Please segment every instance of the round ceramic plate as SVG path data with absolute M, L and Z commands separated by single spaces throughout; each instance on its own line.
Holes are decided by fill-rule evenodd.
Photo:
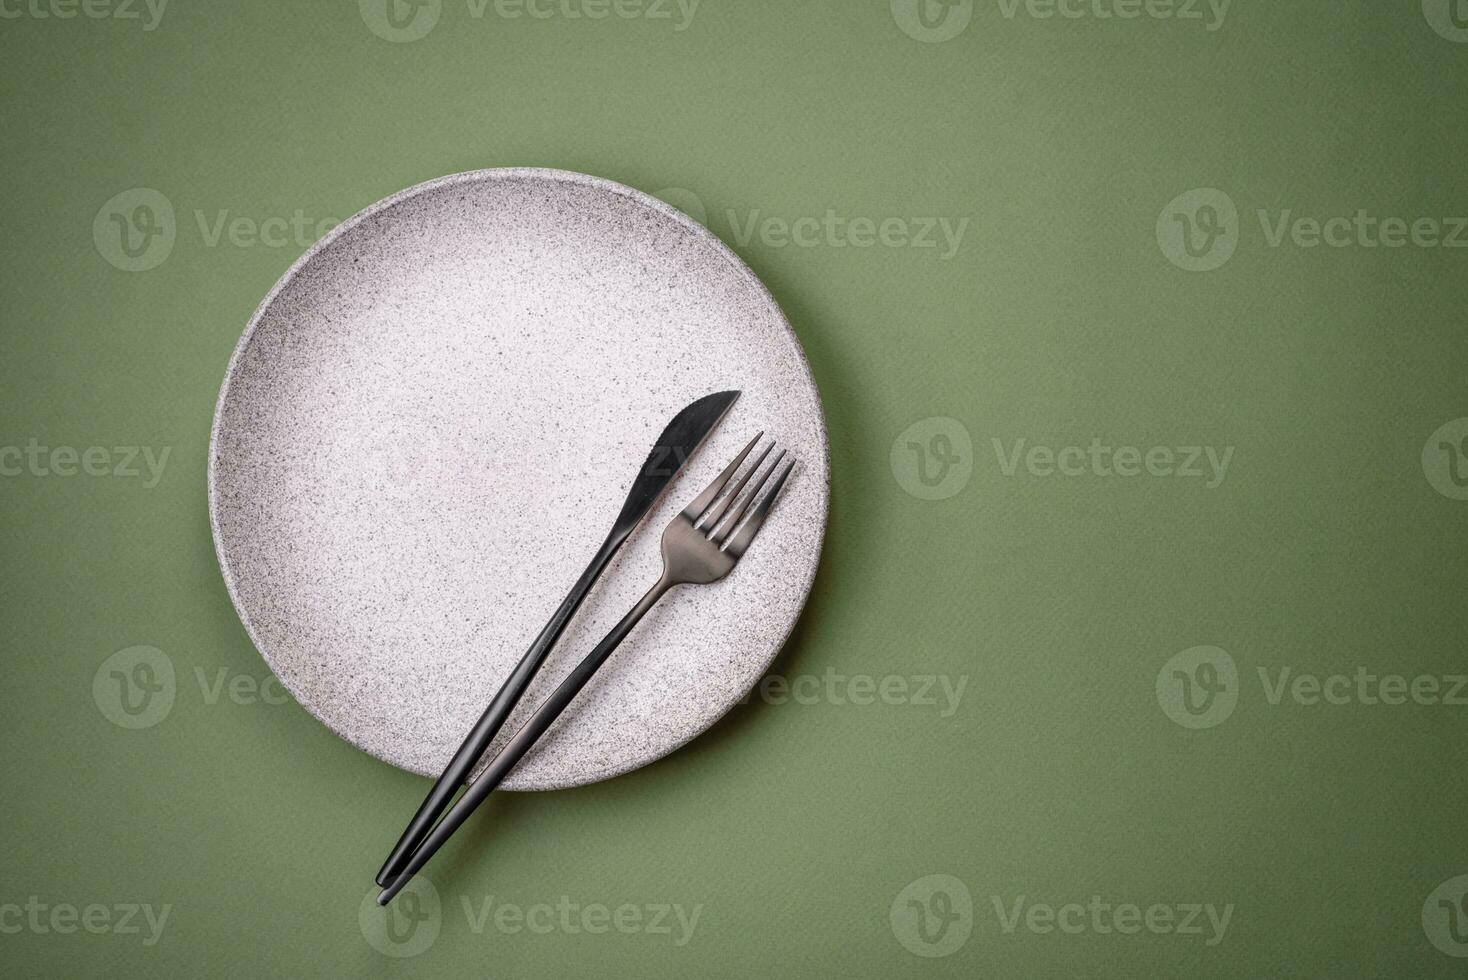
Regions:
M 709 231 L 655 198 L 604 179 L 548 169 L 471 171 L 418 185 L 370 207 L 327 235 L 289 270 L 256 311 L 229 364 L 215 414 L 210 450 L 209 499 L 215 545 L 231 597 L 256 647 L 299 702 L 347 741 L 396 766 L 436 776 L 591 557 L 619 511 L 629 485 L 665 424 L 685 405 L 710 392 L 736 388 L 744 394 L 605 573 L 501 734 L 496 747 L 657 579 L 661 529 L 759 429 L 795 453 L 799 466 L 754 546 L 723 583 L 677 589 L 653 610 L 504 784 L 509 789 L 553 789 L 605 779 L 656 760 L 708 728 L 757 682 L 787 639 L 810 589 L 824 534 L 828 491 L 827 441 L 818 396 L 799 343 L 775 302 L 750 270 Z

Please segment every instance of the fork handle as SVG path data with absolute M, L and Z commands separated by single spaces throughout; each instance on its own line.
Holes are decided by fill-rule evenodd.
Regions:
M 411 879 L 507 775 L 546 731 L 649 610 L 677 583 L 664 575 L 613 628 L 607 635 L 568 675 L 501 750 L 433 829 L 422 840 L 400 871 L 390 875 L 377 899 L 378 905 L 386 905 Z

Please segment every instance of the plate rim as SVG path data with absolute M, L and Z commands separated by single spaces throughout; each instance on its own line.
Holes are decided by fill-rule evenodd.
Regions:
M 710 244 L 742 281 L 754 287 L 787 333 L 815 398 L 815 416 L 821 448 L 819 494 L 819 528 L 815 558 L 804 581 L 800 583 L 797 610 L 759 673 L 745 690 L 704 726 L 645 760 L 615 765 L 583 778 L 555 778 L 516 783 L 513 771 L 499 791 L 544 791 L 590 785 L 620 776 L 664 759 L 714 727 L 759 684 L 783 650 L 803 616 L 822 562 L 830 507 L 830 442 L 823 401 L 805 350 L 785 312 L 763 281 L 718 235 L 677 208 L 648 193 L 610 179 L 575 171 L 541 167 L 502 167 L 456 172 L 411 185 L 371 204 L 329 230 L 290 265 L 256 307 L 230 356 L 215 404 L 209 438 L 206 480 L 210 528 L 215 556 L 232 605 L 257 653 L 297 704 L 342 742 L 400 771 L 435 779 L 436 775 L 407 768 L 338 730 L 277 668 L 241 600 L 220 535 L 218 478 L 219 439 L 232 382 L 257 329 L 279 296 L 319 254 L 365 221 L 407 200 L 450 185 L 530 178 L 589 186 L 630 198 L 663 214 Z

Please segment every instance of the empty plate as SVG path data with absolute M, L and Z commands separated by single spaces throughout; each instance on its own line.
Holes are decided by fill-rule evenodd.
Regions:
M 731 576 L 715 587 L 678 589 L 653 610 L 504 784 L 508 789 L 548 789 L 602 780 L 658 759 L 703 731 L 749 691 L 772 662 L 799 615 L 819 561 L 828 497 L 827 442 L 818 395 L 799 343 L 775 302 L 751 271 L 709 231 L 657 199 L 605 179 L 552 170 L 510 169 L 464 173 L 420 184 L 370 207 L 327 235 L 290 269 L 255 312 L 229 364 L 216 409 L 210 450 L 209 499 L 215 545 L 232 600 L 256 647 L 299 702 L 341 737 L 391 764 L 436 776 L 600 544 L 657 435 L 680 408 L 708 392 L 738 388 L 744 394 L 596 586 L 503 731 L 501 742 L 658 577 L 661 528 L 760 429 L 802 461 L 758 541 Z

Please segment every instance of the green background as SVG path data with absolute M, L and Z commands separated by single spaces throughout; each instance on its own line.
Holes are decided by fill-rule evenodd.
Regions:
M 152 32 L 140 20 L 40 19 L 8 0 L 0 34 L 5 180 L 0 187 L 0 445 L 172 447 L 162 480 L 21 475 L 0 478 L 2 903 L 169 903 L 162 935 L 0 933 L 0 972 L 15 976 L 1461 976 L 1466 963 L 1433 948 L 1421 919 L 1430 892 L 1468 869 L 1463 706 L 1269 703 L 1257 672 L 1452 674 L 1465 669 L 1464 502 L 1435 492 L 1420 457 L 1433 430 L 1468 414 L 1468 250 L 1270 246 L 1255 215 L 1439 217 L 1468 214 L 1468 45 L 1438 36 L 1416 0 L 1236 0 L 1220 30 L 1180 19 L 1044 19 L 979 1 L 968 28 L 942 44 L 909 37 L 884 0 L 703 0 L 684 31 L 672 20 L 472 17 L 464 0 L 447 0 L 431 33 L 407 44 L 377 37 L 355 3 L 171 3 Z M 357 752 L 295 706 L 207 699 L 194 674 L 268 678 L 226 595 L 209 536 L 204 475 L 211 414 L 227 359 L 255 305 L 306 245 L 208 245 L 195 216 L 343 218 L 400 188 L 453 171 L 512 165 L 585 170 L 649 191 L 684 187 L 784 306 L 809 356 L 830 424 L 833 499 L 823 564 L 801 625 L 775 667 L 781 675 L 967 678 L 957 711 L 916 704 L 749 703 L 668 760 L 599 786 L 497 797 L 430 869 L 443 906 L 436 942 L 407 960 L 382 955 L 358 924 L 372 872 L 428 784 Z M 991 442 L 1087 446 L 1094 437 L 1113 445 L 1234 447 L 1226 480 L 1004 475 Z M 1235 905 L 1226 937 L 1003 931 L 992 903 L 1090 901 Z M 474 932 L 460 902 L 556 903 L 702 906 L 694 935 Z M 830 210 L 844 217 L 970 219 L 959 250 L 786 245 L 734 236 L 752 213 L 789 220 Z M 177 699 L 166 719 L 139 731 L 113 725 L 93 698 L 92 679 L 110 653 L 138 644 L 162 649 L 177 669 Z M 92 241 L 93 220 L 112 196 L 137 186 L 158 189 L 176 208 L 177 241 L 165 262 L 143 273 L 118 270 Z M 1238 205 L 1237 253 L 1214 272 L 1184 272 L 1159 247 L 1157 216 L 1177 194 L 1211 186 Z M 1154 684 L 1169 657 L 1206 643 L 1238 663 L 1238 708 L 1221 725 L 1190 731 L 1164 712 Z M 905 886 L 932 873 L 955 876 L 973 895 L 972 936 L 950 956 L 914 956 L 888 915 Z M 921 500 L 891 455 L 902 431 L 931 416 L 952 418 L 972 437 L 971 478 L 946 500 Z

